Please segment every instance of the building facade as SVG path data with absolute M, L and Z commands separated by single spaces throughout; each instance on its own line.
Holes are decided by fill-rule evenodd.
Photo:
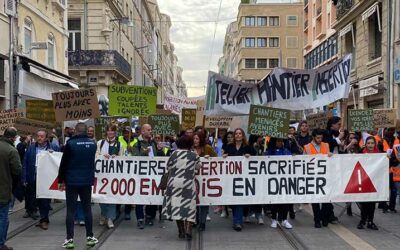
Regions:
M 0 110 L 6 109 L 10 109 L 10 104 L 9 71 L 9 63 L 10 35 L 10 19 L 6 12 L 7 7 L 5 1 L 1 0 L 0 3 L 0 30 L 2 31 L 2 35 L 0 37 L 0 44 L 3 44 L 0 47 Z
M 236 22 L 231 23 L 228 27 L 224 45 L 223 66 L 225 75 L 247 82 L 254 83 L 260 80 L 274 68 L 277 67 L 298 68 L 303 67 L 303 7 L 304 9 L 303 1 L 291 1 L 275 3 L 263 3 L 260 1 L 249 1 L 249 3 L 244 3 L 240 4 Z

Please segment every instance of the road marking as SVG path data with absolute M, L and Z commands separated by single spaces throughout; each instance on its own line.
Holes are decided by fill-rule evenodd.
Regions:
M 338 236 L 351 246 L 356 249 L 371 250 L 376 250 L 376 248 L 375 248 L 362 239 L 345 227 L 339 224 L 330 224 L 328 228 L 332 231 Z M 307 206 L 307 205 L 303 207 L 305 211 L 313 217 L 313 213 L 311 209 L 311 205 Z

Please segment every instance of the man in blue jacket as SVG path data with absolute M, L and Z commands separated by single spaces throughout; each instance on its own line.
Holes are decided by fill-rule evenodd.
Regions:
M 75 133 L 76 135 L 70 138 L 65 146 L 60 165 L 58 177 L 59 189 L 61 190 L 65 189 L 67 208 L 66 224 L 67 232 L 67 237 L 62 246 L 67 249 L 74 249 L 74 243 L 73 239 L 74 235 L 74 220 L 77 204 L 78 195 L 81 201 L 84 213 L 87 241 L 87 246 L 93 247 L 98 241 L 93 235 L 92 226 L 91 195 L 92 190 L 91 188 L 94 183 L 95 169 L 95 156 L 97 147 L 96 142 L 91 139 L 87 136 L 87 126 L 83 123 L 78 123 L 75 128 Z
M 48 141 L 48 134 L 47 130 L 43 129 L 39 129 L 36 135 L 36 142 L 30 145 L 27 150 L 24 157 L 22 173 L 22 182 L 26 188 L 25 198 L 26 206 L 26 211 L 33 219 L 37 220 L 37 206 L 39 207 L 40 217 L 40 222 L 37 226 L 44 230 L 48 230 L 49 217 L 50 203 L 50 199 L 36 199 L 36 156 L 40 153 L 46 151 L 52 152 L 59 151 L 59 147 L 56 145 Z

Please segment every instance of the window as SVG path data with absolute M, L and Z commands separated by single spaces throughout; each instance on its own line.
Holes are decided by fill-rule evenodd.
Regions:
M 267 17 L 257 17 L 257 25 L 260 26 L 267 26 Z
M 47 60 L 49 68 L 54 68 L 55 49 L 55 43 L 54 36 L 51 34 L 49 34 L 48 39 Z
M 267 59 L 257 59 L 257 68 L 267 68 Z
M 269 19 L 269 26 L 279 26 L 279 16 L 270 16 Z
M 255 47 L 255 38 L 245 38 L 245 47 Z
M 257 46 L 260 47 L 267 47 L 267 38 L 257 38 Z
M 81 50 L 81 20 L 79 19 L 72 19 L 68 20 L 68 30 L 69 34 L 68 43 L 68 50 L 70 51 Z
M 31 48 L 32 40 L 32 21 L 28 18 L 27 17 L 24 21 L 24 47 L 23 49 L 26 54 L 28 54 L 29 57 L 32 57 L 32 52 Z
M 356 39 L 356 27 L 354 22 L 353 26 L 352 31 L 347 32 L 344 36 L 344 45 L 345 43 L 344 50 L 345 54 L 352 54 L 352 58 L 353 58 L 352 62 L 351 69 L 355 69 L 356 57 L 356 41 L 353 41 L 353 39 Z M 354 34 L 354 38 L 353 36 Z
M 287 67 L 290 68 L 297 68 L 297 58 L 287 58 Z
M 270 69 L 274 68 L 279 67 L 279 59 L 275 58 L 271 59 L 269 59 L 269 68 L 272 68 Z
M 248 69 L 255 68 L 255 59 L 245 59 L 245 68 Z
M 245 26 L 255 26 L 255 17 L 245 17 Z
M 269 47 L 279 47 L 279 38 L 269 38 Z
M 377 13 L 371 15 L 368 19 L 368 32 L 369 42 L 368 46 L 369 50 L 369 59 L 370 61 L 378 58 L 381 57 L 382 53 L 382 33 L 380 29 L 379 28 L 381 27 L 379 22 L 378 15 Z M 376 10 L 380 13 L 382 13 L 380 7 Z
M 287 39 L 287 48 L 298 48 L 298 37 L 288 36 Z
M 290 15 L 292 16 L 287 16 L 287 25 L 290 26 L 296 26 L 298 25 L 297 16 L 296 16 Z

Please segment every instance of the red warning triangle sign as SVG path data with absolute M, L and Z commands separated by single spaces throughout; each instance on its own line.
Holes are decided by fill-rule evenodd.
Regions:
M 361 162 L 357 162 L 344 192 L 345 194 L 356 193 L 373 193 L 377 192 L 376 189 L 369 176 L 364 169 L 360 163 Z

